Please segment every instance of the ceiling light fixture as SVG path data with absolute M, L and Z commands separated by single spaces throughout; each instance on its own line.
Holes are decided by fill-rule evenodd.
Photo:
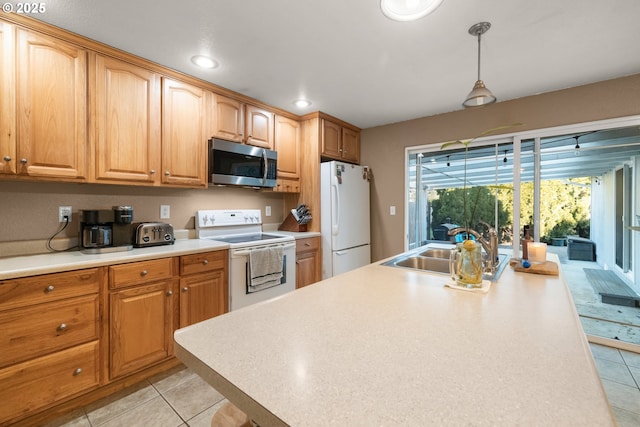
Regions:
M 443 0 L 381 0 L 380 6 L 384 15 L 393 20 L 398 21 L 411 21 L 419 19 L 431 13 L 440 6 Z
M 468 95 L 463 103 L 463 107 L 472 107 L 485 105 L 493 103 L 496 101 L 496 97 L 486 87 L 480 77 L 481 53 L 481 35 L 485 33 L 490 29 L 491 25 L 489 22 L 480 22 L 469 28 L 468 33 L 478 38 L 478 75 L 477 80 L 472 90 Z
M 311 101 L 309 101 L 305 99 L 299 99 L 295 101 L 294 100 L 294 105 L 299 108 L 306 108 L 308 107 L 312 104 Z
M 191 58 L 191 61 L 196 65 L 203 68 L 208 68 L 210 69 L 217 68 L 219 64 L 214 60 L 211 58 L 201 55 L 196 55 Z

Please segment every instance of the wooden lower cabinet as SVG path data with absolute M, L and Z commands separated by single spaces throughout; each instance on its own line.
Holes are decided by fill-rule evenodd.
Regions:
M 172 354 L 173 344 L 173 280 L 167 280 L 155 283 L 114 292 L 110 293 L 110 380 L 136 371 L 167 358 Z
M 200 274 L 180 279 L 180 328 L 220 315 L 228 311 L 228 303 L 227 280 L 222 271 Z
M 321 252 L 320 248 L 321 242 L 320 236 L 296 240 L 296 288 L 300 288 L 311 284 L 321 280 Z
M 176 329 L 228 312 L 228 250 L 221 250 L 117 264 L 108 266 L 6 280 L 0 280 L 0 357 L 0 425 L 43 425 L 49 419 L 131 385 L 178 363 L 173 356 L 173 334 Z
M 99 345 L 97 340 L 31 360 L 0 370 L 0 425 L 5 425 L 6 421 L 26 416 L 33 411 L 50 405 L 54 402 L 64 400 L 97 387 L 99 383 Z
M 180 328 L 211 318 L 224 313 L 228 312 L 228 259 L 228 251 L 224 250 L 190 255 L 180 257 Z
M 0 425 L 4 425 L 98 387 L 100 380 L 101 352 L 100 327 L 100 288 L 104 284 L 105 268 L 93 268 L 70 272 L 49 274 L 0 281 L 0 383 Z

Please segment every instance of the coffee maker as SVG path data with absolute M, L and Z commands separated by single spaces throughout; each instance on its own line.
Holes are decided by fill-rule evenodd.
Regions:
M 133 208 L 130 206 L 113 206 L 111 210 L 104 209 L 96 210 L 80 210 L 80 233 L 79 240 L 83 252 L 88 253 L 100 253 L 131 250 L 133 247 L 133 231 L 132 227 L 133 217 Z

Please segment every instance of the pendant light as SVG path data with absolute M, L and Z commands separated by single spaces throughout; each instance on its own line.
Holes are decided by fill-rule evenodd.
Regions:
M 480 77 L 481 51 L 481 35 L 488 31 L 492 25 L 488 22 L 480 22 L 470 27 L 468 31 L 472 36 L 477 36 L 478 40 L 478 78 L 472 90 L 468 95 L 463 103 L 463 107 L 472 107 L 485 105 L 493 103 L 496 101 L 496 97 L 486 87 Z

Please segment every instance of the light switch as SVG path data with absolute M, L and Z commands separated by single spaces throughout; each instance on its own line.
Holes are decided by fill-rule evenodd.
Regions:
M 390 206 L 390 215 L 394 216 L 395 214 L 396 216 L 396 206 Z
M 169 219 L 170 217 L 170 205 L 160 205 L 160 219 Z

